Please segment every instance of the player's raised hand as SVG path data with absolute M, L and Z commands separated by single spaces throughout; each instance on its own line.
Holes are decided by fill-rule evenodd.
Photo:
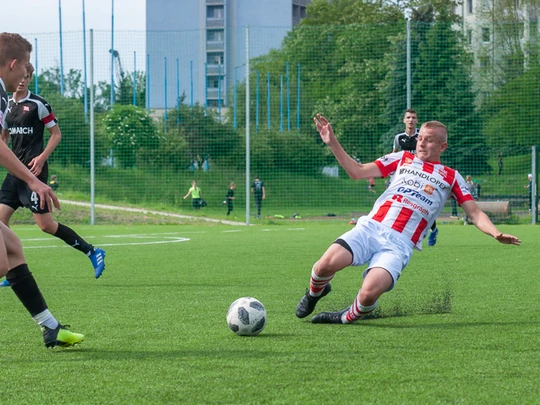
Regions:
M 500 234 L 495 237 L 495 239 L 499 242 L 503 244 L 507 244 L 520 245 L 522 241 L 518 238 L 512 235 L 500 233 Z
M 314 120 L 317 129 L 324 143 L 328 144 L 335 139 L 335 136 L 329 121 L 320 114 L 317 114 Z
M 51 213 L 53 210 L 53 206 L 60 210 L 60 204 L 58 199 L 51 188 L 37 179 L 27 183 L 30 189 L 36 193 L 39 197 L 40 203 L 40 208 L 44 209 L 46 205 L 48 209 Z

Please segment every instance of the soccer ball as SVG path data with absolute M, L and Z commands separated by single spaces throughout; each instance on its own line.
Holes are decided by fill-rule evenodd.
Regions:
M 230 306 L 227 313 L 227 322 L 231 331 L 238 335 L 247 336 L 254 336 L 259 334 L 264 328 L 266 324 L 266 320 L 267 316 L 265 307 L 260 301 L 252 297 L 243 297 L 234 301 Z

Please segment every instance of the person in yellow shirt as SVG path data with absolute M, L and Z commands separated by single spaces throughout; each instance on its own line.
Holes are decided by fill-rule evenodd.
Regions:
M 187 194 L 183 197 L 184 200 L 188 198 L 191 194 L 192 200 L 192 204 L 194 209 L 197 210 L 202 206 L 202 193 L 201 189 L 197 186 L 197 181 L 193 180 Z

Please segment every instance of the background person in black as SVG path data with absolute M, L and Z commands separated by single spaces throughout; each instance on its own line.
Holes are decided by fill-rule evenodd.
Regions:
M 251 191 L 254 195 L 255 199 L 255 203 L 257 211 L 257 218 L 261 220 L 261 210 L 262 202 L 265 198 L 265 189 L 264 182 L 261 181 L 257 175 L 257 178 L 256 176 L 252 185 Z
M 8 111 L 3 121 L 2 139 L 7 145 L 11 137 L 13 151 L 20 161 L 27 166 L 36 177 L 46 184 L 48 180 L 48 166 L 47 159 L 60 142 L 62 136 L 55 117 L 49 104 L 41 97 L 30 92 L 28 88 L 34 69 L 30 62 L 27 67 L 27 73 L 21 81 L 9 102 Z M 31 210 L 37 223 L 41 230 L 62 240 L 67 244 L 87 255 L 91 260 L 96 278 L 100 277 L 105 267 L 105 252 L 101 249 L 95 248 L 78 235 L 74 230 L 53 220 L 52 213 L 46 208 L 40 208 L 40 202 L 34 192 L 28 188 L 28 185 L 8 172 L 0 190 L 0 221 L 9 226 L 9 222 L 14 212 L 20 207 L 26 207 Z M 50 133 L 50 137 L 44 149 L 44 131 L 46 127 Z
M 226 196 L 226 201 L 225 199 L 228 208 L 227 212 L 227 216 L 229 216 L 233 209 L 234 193 L 235 187 L 236 189 L 236 184 L 233 182 L 231 182 L 228 189 Z
M 393 148 L 393 152 L 397 152 L 403 150 L 414 153 L 416 152 L 416 148 L 419 129 L 417 128 L 418 120 L 416 111 L 412 109 L 407 109 L 404 115 L 403 122 L 406 127 L 405 131 L 396 135 L 394 139 Z M 438 230 L 436 221 L 432 225 L 430 234 L 428 238 L 428 246 L 433 246 L 437 243 Z
M 63 346 L 71 346 L 80 342 L 84 339 L 83 335 L 71 332 L 58 322 L 49 310 L 47 305 L 35 280 L 27 265 L 20 240 L 6 224 L 0 222 L 0 277 L 6 275 L 12 290 L 38 325 L 42 327 L 43 336 L 46 347 Z M 8 99 L 6 91 L 15 91 L 19 83 L 26 74 L 26 66 L 29 61 L 32 45 L 25 39 L 18 34 L 0 33 L 0 125 L 2 125 L 8 108 Z M 0 142 L 0 163 L 11 173 L 27 183 L 28 187 L 32 190 L 39 199 L 42 209 L 46 207 L 50 210 L 53 205 L 59 209 L 59 202 L 51 188 L 39 180 L 9 149 L 5 143 Z

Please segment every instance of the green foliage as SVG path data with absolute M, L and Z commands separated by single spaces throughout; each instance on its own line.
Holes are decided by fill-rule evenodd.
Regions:
M 146 157 L 157 149 L 159 144 L 159 136 L 157 128 L 154 122 L 145 109 L 129 105 L 115 105 L 114 108 L 103 116 L 102 121 L 103 128 L 112 143 L 115 157 L 118 163 L 122 167 L 131 167 L 136 163 L 143 163 L 147 162 Z
M 494 91 L 484 102 L 483 112 L 486 123 L 484 131 L 489 141 L 490 146 L 502 151 L 506 155 L 520 154 L 527 150 L 534 144 L 538 144 L 538 137 L 537 133 L 538 123 L 537 108 L 540 103 L 540 70 L 539 66 L 534 66 L 521 76 L 509 82 L 498 90 Z
M 192 108 L 182 102 L 185 98 L 181 98 L 180 107 L 168 113 L 166 142 L 172 153 L 176 153 L 176 159 L 182 159 L 177 163 L 182 167 L 188 167 L 193 159 L 201 162 L 207 157 L 216 162 L 226 161 L 239 145 L 241 139 L 237 132 L 230 123 L 218 121 L 215 111 L 206 109 L 198 103 Z M 161 153 L 168 153 L 166 149 Z

